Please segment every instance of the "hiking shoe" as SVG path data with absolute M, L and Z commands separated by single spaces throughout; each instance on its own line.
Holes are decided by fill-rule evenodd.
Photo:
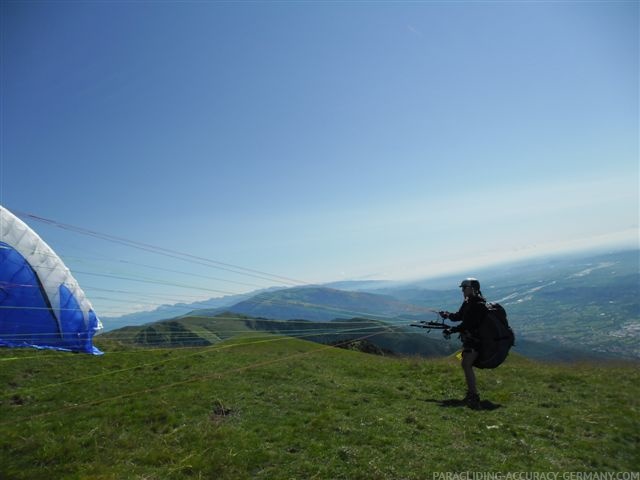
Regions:
M 478 409 L 480 406 L 480 398 L 478 394 L 476 393 L 471 393 L 469 391 L 464 399 L 465 404 L 470 408 L 473 409 Z

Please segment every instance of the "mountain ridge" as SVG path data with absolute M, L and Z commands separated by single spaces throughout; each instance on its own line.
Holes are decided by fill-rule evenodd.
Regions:
M 640 358 L 640 273 L 638 269 L 639 251 L 633 250 L 592 256 L 542 260 L 518 265 L 503 266 L 481 277 L 483 291 L 489 301 L 500 301 L 505 307 L 518 338 L 525 345 L 546 345 L 542 350 L 562 351 L 589 350 L 605 357 L 612 355 L 622 358 Z M 272 319 L 301 319 L 317 321 L 328 321 L 338 317 L 351 318 L 359 316 L 386 321 L 391 324 L 406 324 L 412 320 L 437 319 L 434 308 L 456 311 L 462 300 L 458 288 L 438 289 L 435 283 L 393 284 L 386 282 L 365 281 L 349 283 L 347 291 L 317 285 L 259 292 L 255 295 L 247 294 L 236 303 L 227 298 L 227 304 L 219 308 L 182 312 L 175 317 L 194 315 L 212 316 L 225 311 Z

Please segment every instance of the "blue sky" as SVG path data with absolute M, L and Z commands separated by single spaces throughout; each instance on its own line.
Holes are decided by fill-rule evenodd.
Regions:
M 2 149 L 0 202 L 8 208 L 119 237 L 308 282 L 361 278 L 407 278 L 456 271 L 472 272 L 474 266 L 548 252 L 582 249 L 597 245 L 638 246 L 638 93 L 639 15 L 637 2 L 221 2 L 2 2 Z M 154 254 L 26 219 L 63 257 L 90 296 L 99 297 L 99 288 L 128 290 L 171 299 L 216 296 L 212 291 L 239 292 L 272 282 Z M 110 310 L 141 308 L 132 297 L 128 304 Z M 202 290 L 176 289 L 176 284 L 198 286 Z M 132 275 L 155 282 L 130 283 Z

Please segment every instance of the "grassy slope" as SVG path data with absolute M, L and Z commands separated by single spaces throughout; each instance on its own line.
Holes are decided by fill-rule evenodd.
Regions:
M 97 342 L 108 354 L 98 357 L 44 351 L 0 349 L 0 380 L 5 387 L 0 398 L 0 479 L 90 478 L 101 479 L 142 478 L 148 479 L 337 478 L 362 479 L 431 478 L 431 471 L 636 470 L 640 467 L 639 398 L 640 374 L 636 365 L 578 366 L 551 366 L 512 357 L 496 371 L 479 371 L 479 384 L 483 395 L 500 408 L 480 411 L 443 406 L 441 401 L 462 396 L 463 377 L 455 359 L 426 360 L 377 357 L 282 337 L 243 337 L 205 348 L 158 350 L 124 348 L 119 351 L 116 342 Z

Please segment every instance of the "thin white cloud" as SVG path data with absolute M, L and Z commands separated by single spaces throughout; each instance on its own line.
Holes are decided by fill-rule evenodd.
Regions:
M 424 36 L 422 32 L 414 26 L 409 24 L 406 29 L 414 35 L 421 38 Z

